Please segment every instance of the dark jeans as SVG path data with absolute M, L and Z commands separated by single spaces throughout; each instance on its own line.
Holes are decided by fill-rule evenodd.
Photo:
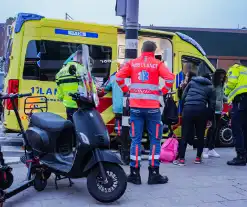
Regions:
M 77 110 L 77 108 L 70 108 L 66 107 L 67 120 L 70 120 L 73 124 L 73 115 Z
M 146 123 L 147 129 L 149 136 L 150 142 L 150 146 L 149 165 L 152 166 L 159 166 L 160 164 L 159 160 L 160 152 L 161 147 L 160 142 L 162 135 L 163 129 L 161 120 L 161 116 L 160 109 L 138 108 L 131 108 L 130 111 L 130 135 L 132 140 L 131 144 L 130 153 L 131 162 L 130 163 L 131 167 L 136 167 L 136 168 L 140 166 L 141 156 L 141 142 L 143 133 L 144 125 L 145 121 Z
M 245 95 L 238 101 L 237 102 L 233 101 L 233 106 L 231 114 L 232 122 L 231 121 L 232 127 L 232 131 L 235 144 L 236 152 L 241 155 L 246 156 L 247 152 L 247 95 Z
M 188 142 L 189 142 L 193 141 L 194 137 L 195 133 L 198 141 L 197 146 L 197 157 L 201 157 L 203 151 L 204 143 L 204 137 L 206 126 L 207 121 L 207 117 L 206 110 L 192 110 L 184 108 L 182 118 L 182 138 L 180 142 L 179 149 L 179 156 L 180 160 L 185 158 L 185 154 Z
M 215 148 L 215 145 L 216 137 L 218 133 L 220 120 L 221 118 L 221 114 L 216 114 L 215 113 L 214 118 L 212 121 L 212 126 L 208 129 L 207 136 L 206 144 L 206 148 L 210 148 L 208 149 L 211 150 Z

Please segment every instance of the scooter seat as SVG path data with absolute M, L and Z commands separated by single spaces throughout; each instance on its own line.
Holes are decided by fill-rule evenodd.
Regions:
M 44 130 L 52 132 L 62 131 L 63 129 L 73 127 L 73 125 L 71 121 L 67 120 L 60 116 L 59 115 L 47 112 L 42 112 L 38 113 L 34 113 L 31 117 L 31 122 L 30 120 L 31 125 L 35 126 Z

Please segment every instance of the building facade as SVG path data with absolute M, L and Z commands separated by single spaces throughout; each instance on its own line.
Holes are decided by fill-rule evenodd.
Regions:
M 7 19 L 5 23 L 0 23 L 0 57 L 4 56 L 5 53 L 8 40 L 9 37 L 11 33 L 11 26 L 14 20 L 14 18 L 10 18 L 8 19 Z
M 4 54 L 4 45 L 5 33 L 5 29 L 4 28 L 5 24 L 4 23 L 0 23 L 0 56 L 1 58 Z
M 228 69 L 232 65 L 237 62 L 247 66 L 247 29 L 217 29 L 195 28 L 171 27 L 164 27 L 149 26 L 143 28 L 146 28 L 166 31 L 179 32 L 186 34 L 194 39 L 202 46 L 206 53 L 208 58 L 215 67 L 215 68 L 219 68 Z

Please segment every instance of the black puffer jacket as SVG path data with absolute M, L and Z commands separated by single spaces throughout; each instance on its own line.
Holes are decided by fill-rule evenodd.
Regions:
M 214 113 L 215 109 L 216 99 L 215 91 L 213 88 L 212 82 L 206 78 L 199 76 L 195 77 L 192 78 L 192 79 L 186 87 L 183 93 L 182 98 L 183 107 L 188 108 L 195 109 L 209 109 L 209 114 Z

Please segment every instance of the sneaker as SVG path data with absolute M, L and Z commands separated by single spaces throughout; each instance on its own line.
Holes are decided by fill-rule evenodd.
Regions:
M 208 156 L 211 157 L 219 158 L 221 156 L 213 149 L 208 151 Z
M 196 157 L 195 161 L 193 162 L 196 164 L 201 164 L 202 163 L 202 159 L 200 157 Z
M 209 151 L 206 147 L 206 149 L 204 149 L 203 156 L 204 159 L 208 159 L 209 157 Z
M 174 165 L 185 166 L 185 160 L 183 159 L 179 159 L 174 161 L 173 162 Z

